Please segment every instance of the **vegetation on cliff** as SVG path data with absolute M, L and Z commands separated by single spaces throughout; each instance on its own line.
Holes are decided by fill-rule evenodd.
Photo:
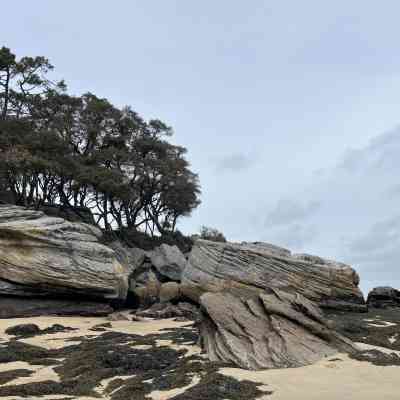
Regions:
M 8 48 L 2 47 L 0 51 L 0 167 L 1 190 L 11 194 L 18 205 L 39 207 L 44 204 L 66 207 L 84 207 L 92 210 L 97 224 L 107 230 L 142 230 L 153 236 L 175 232 L 178 218 L 189 215 L 198 205 L 200 192 L 198 176 L 190 170 L 185 148 L 171 143 L 167 140 L 173 133 L 171 127 L 159 120 L 146 121 L 130 107 L 117 108 L 107 100 L 90 93 L 79 96 L 69 95 L 64 81 L 54 82 L 49 79 L 49 72 L 54 68 L 45 57 L 25 57 L 18 59 Z

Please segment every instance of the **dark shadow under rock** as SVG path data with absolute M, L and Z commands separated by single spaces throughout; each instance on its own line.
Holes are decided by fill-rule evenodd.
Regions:
M 108 304 L 99 302 L 63 300 L 40 298 L 28 298 L 6 297 L 0 296 L 0 318 L 12 318 L 56 315 L 61 316 L 107 316 L 115 310 Z

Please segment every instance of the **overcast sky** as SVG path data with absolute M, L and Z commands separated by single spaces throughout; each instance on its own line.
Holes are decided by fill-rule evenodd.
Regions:
M 202 186 L 202 204 L 190 219 L 182 221 L 180 227 L 186 232 L 195 232 L 203 224 L 219 228 L 231 240 L 258 240 L 271 242 L 297 251 L 308 252 L 350 263 L 360 272 L 363 291 L 378 285 L 400 286 L 400 128 L 400 70 L 399 25 L 400 1 L 338 0 L 331 2 L 317 0 L 289 1 L 168 0 L 62 1 L 14 1 L 1 4 L 0 40 L 19 55 L 46 55 L 55 66 L 57 75 L 66 79 L 71 92 L 78 94 L 90 91 L 119 105 L 129 104 L 146 118 L 158 117 L 174 127 L 175 142 L 187 146 L 193 170 L 199 173 Z

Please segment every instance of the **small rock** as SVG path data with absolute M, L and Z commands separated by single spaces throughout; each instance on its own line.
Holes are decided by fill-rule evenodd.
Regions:
M 132 316 L 132 321 L 138 322 L 142 322 L 146 321 L 145 319 L 141 317 L 134 314 Z
M 120 312 L 115 312 L 111 314 L 107 317 L 107 320 L 112 321 L 130 321 L 130 318 L 126 315 Z
M 39 327 L 35 324 L 20 324 L 9 328 L 5 330 L 5 334 L 12 335 L 20 337 L 33 336 L 40 334 L 41 331 Z
M 181 294 L 180 290 L 180 286 L 178 283 L 174 282 L 167 282 L 163 284 L 162 283 L 160 290 L 159 296 L 161 304 L 162 303 L 164 303 L 178 300 L 180 298 Z

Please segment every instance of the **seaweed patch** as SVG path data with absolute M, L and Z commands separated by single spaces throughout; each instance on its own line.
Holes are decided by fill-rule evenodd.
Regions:
M 104 380 L 109 380 L 103 392 L 113 400 L 138 400 L 149 399 L 149 394 L 154 391 L 162 391 L 185 387 L 191 384 L 195 375 L 199 379 L 198 383 L 172 398 L 178 400 L 198 400 L 202 399 L 221 400 L 227 398 L 234 400 L 241 399 L 251 400 L 270 393 L 259 389 L 260 384 L 246 381 L 241 381 L 219 374 L 218 370 L 222 365 L 209 362 L 198 355 L 187 356 L 189 350 L 156 345 L 161 341 L 166 340 L 178 345 L 192 345 L 197 342 L 197 333 L 191 325 L 179 328 L 165 329 L 158 333 L 145 336 L 109 331 L 96 336 L 87 336 L 68 338 L 72 342 L 79 340 L 80 344 L 73 344 L 57 349 L 47 349 L 14 340 L 0 346 L 0 362 L 23 361 L 33 364 L 51 365 L 60 378 L 59 382 L 49 380 L 16 385 L 0 386 L 0 396 L 33 396 L 56 395 L 101 397 L 99 390 Z M 128 376 L 120 380 L 119 376 Z M 4 374 L 4 379 L 9 378 Z M 141 348 L 145 344 L 146 349 Z

